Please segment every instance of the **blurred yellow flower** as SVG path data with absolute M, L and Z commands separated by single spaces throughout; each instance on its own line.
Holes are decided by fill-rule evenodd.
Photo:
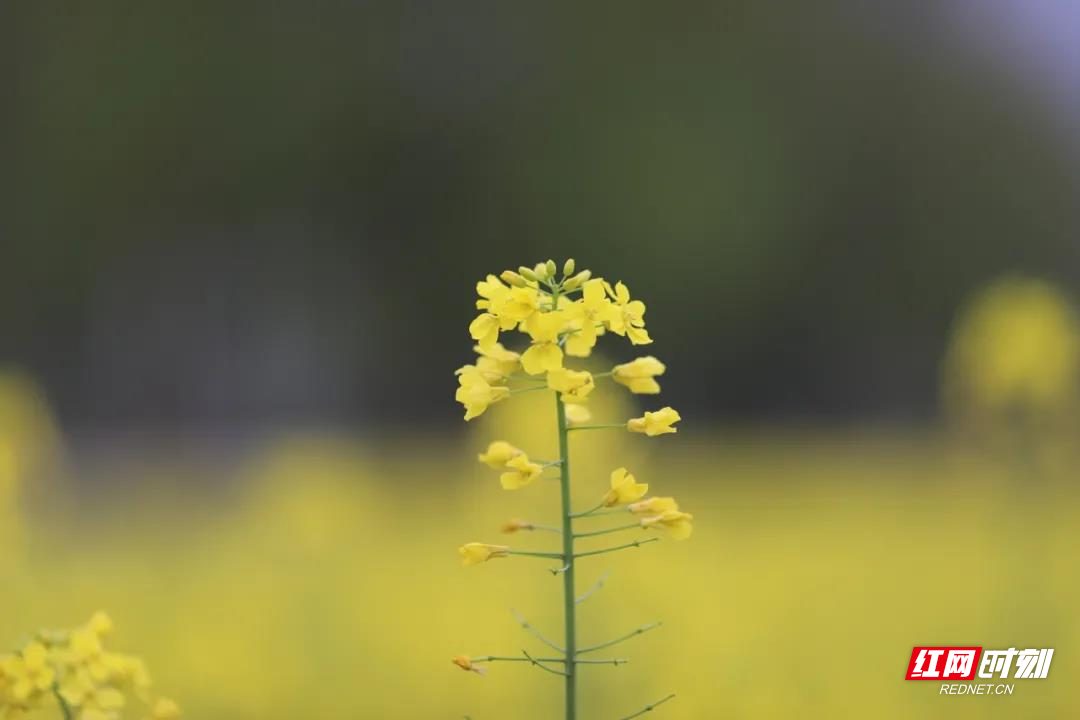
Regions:
M 646 411 L 642 417 L 629 420 L 626 427 L 631 431 L 642 433 L 652 436 L 678 432 L 672 425 L 682 419 L 679 413 L 670 407 L 665 407 L 657 411 L 653 412 Z
M 459 554 L 461 557 L 463 566 L 470 566 L 479 564 L 487 561 L 492 558 L 507 557 L 510 548 L 506 546 L 495 545 L 472 542 L 460 547 Z
M 470 658 L 464 655 L 459 655 L 452 658 L 451 662 L 463 670 L 477 673 L 481 675 L 485 674 L 486 669 L 482 667 L 473 664 Z
M 975 296 L 959 317 L 944 365 L 945 400 L 949 409 L 961 413 L 989 413 L 1004 416 L 1010 412 L 1047 413 L 1076 408 L 1080 386 L 1080 325 L 1069 299 L 1059 290 L 1045 281 L 1027 278 L 1007 278 L 995 282 Z
M 507 350 L 500 343 L 496 342 L 490 348 L 483 348 L 479 345 L 475 346 L 474 350 L 479 356 L 476 363 L 477 368 L 489 381 L 505 378 L 518 371 L 521 367 L 519 353 Z
M 543 470 L 542 466 L 529 460 L 527 455 L 523 453 L 510 459 L 506 464 L 507 471 L 500 474 L 500 482 L 503 488 L 509 490 L 516 490 L 529 484 L 539 476 Z
M 629 363 L 616 365 L 612 372 L 612 378 L 616 382 L 625 386 L 632 392 L 638 394 L 656 394 L 660 392 L 660 385 L 656 382 L 655 377 L 662 375 L 666 369 L 663 363 L 651 356 L 637 358 Z
M 502 470 L 512 458 L 525 454 L 521 450 L 504 441 L 496 441 L 489 444 L 487 451 L 478 455 L 478 460 L 495 470 Z
M 678 510 L 678 504 L 673 497 L 652 497 L 631 504 L 628 509 L 635 514 L 642 514 L 657 515 L 665 512 Z
M 618 468 L 611 473 L 610 480 L 611 488 L 604 497 L 603 505 L 607 507 L 635 502 L 644 496 L 648 490 L 648 484 L 636 482 L 634 476 L 624 468 Z
M 18 704 L 34 703 L 41 694 L 51 689 L 56 677 L 55 669 L 48 663 L 48 652 L 45 646 L 38 642 L 31 642 L 17 655 L 0 658 L 0 671 L 9 686 L 10 700 Z
M 148 717 L 147 720 L 178 720 L 181 716 L 181 711 L 177 703 L 170 699 L 166 698 L 159 698 L 154 704 Z
M 568 424 L 572 426 L 589 422 L 592 418 L 592 414 L 586 406 L 579 404 L 569 404 L 565 406 L 565 413 Z
M 691 514 L 675 510 L 668 510 L 657 516 L 642 518 L 641 527 L 648 528 L 662 527 L 668 530 L 671 537 L 676 540 L 684 540 L 690 537 L 692 530 L 692 521 L 693 517 Z

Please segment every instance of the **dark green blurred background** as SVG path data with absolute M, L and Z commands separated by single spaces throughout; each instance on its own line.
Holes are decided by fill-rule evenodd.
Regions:
M 486 272 L 568 255 L 617 279 L 650 303 L 649 324 L 672 371 L 664 389 L 684 411 L 726 419 L 922 419 L 935 411 L 941 357 L 955 308 L 974 288 L 1005 272 L 1031 273 L 1073 289 L 1080 278 L 1074 121 L 1038 85 L 1038 71 L 1006 56 L 937 2 L 670 3 L 316 2 L 271 3 L 3 3 L 0 18 L 0 361 L 26 369 L 42 384 L 68 426 L 212 427 L 222 424 L 425 422 L 447 427 L 457 415 L 450 370 L 469 357 L 464 328 L 473 311 L 467 289 Z

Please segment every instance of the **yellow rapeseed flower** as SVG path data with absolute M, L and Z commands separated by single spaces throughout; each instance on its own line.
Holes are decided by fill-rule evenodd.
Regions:
M 542 473 L 543 467 L 529 460 L 527 455 L 523 453 L 510 459 L 505 466 L 507 470 L 500 475 L 500 483 L 505 490 L 516 490 L 528 485 Z
M 460 547 L 458 551 L 461 557 L 463 566 L 470 566 L 479 564 L 494 558 L 507 557 L 510 548 L 506 546 L 486 544 L 482 543 L 472 542 Z
M 643 417 L 630 419 L 627 424 L 629 431 L 642 433 L 652 436 L 678 432 L 672 425 L 682 419 L 679 413 L 669 406 L 654 412 L 645 412 Z
M 611 488 L 605 496 L 603 502 L 604 506 L 611 507 L 617 505 L 632 503 L 643 497 L 648 492 L 648 484 L 636 482 L 634 476 L 624 468 L 618 468 L 611 473 L 610 480 Z
M 678 504 L 673 497 L 653 497 L 630 504 L 628 509 L 635 514 L 658 515 L 668 511 L 673 511 L 678 510 Z
M 608 326 L 613 332 L 621 336 L 627 336 L 633 345 L 650 344 L 652 340 L 646 330 L 643 317 L 646 310 L 645 304 L 638 300 L 631 300 L 629 291 L 626 285 L 621 282 L 616 283 L 614 287 L 605 282 L 605 289 L 614 302 L 616 311 L 611 314 Z
M 663 363 L 651 356 L 637 358 L 629 363 L 620 364 L 615 366 L 612 372 L 613 380 L 625 386 L 632 392 L 638 394 L 656 394 L 660 392 L 660 387 L 654 378 L 663 375 L 666 369 Z
M 508 377 L 520 369 L 520 354 L 506 349 L 500 343 L 496 342 L 491 347 L 483 348 L 478 345 L 473 348 L 478 355 L 476 366 L 489 381 Z
M 598 278 L 584 283 L 582 298 L 570 306 L 568 310 L 573 325 L 571 334 L 567 336 L 565 344 L 566 354 L 575 357 L 588 357 L 596 343 L 598 335 L 603 333 L 605 324 L 612 318 L 612 305 L 606 296 L 603 281 Z
M 463 655 L 459 655 L 452 658 L 451 662 L 463 670 L 476 673 L 482 675 L 486 673 L 486 669 L 480 666 L 473 664 L 470 657 Z
M 643 518 L 640 525 L 644 528 L 662 527 L 668 530 L 671 537 L 676 540 L 684 540 L 690 537 L 692 530 L 692 522 L 693 518 L 691 514 L 675 510 L 668 510 L 656 516 Z
M 547 383 L 548 387 L 561 393 L 561 397 L 564 403 L 577 404 L 584 402 L 587 397 L 595 387 L 595 382 L 592 374 L 587 371 L 577 371 L 564 368 L 560 368 L 547 372 Z
M 5 657 L 0 663 L 0 670 L 10 686 L 10 698 L 18 704 L 32 703 L 41 694 L 51 689 L 56 677 L 56 671 L 49 662 L 49 653 L 46 647 L 38 642 L 32 642 L 25 646 L 19 655 Z
M 515 457 L 524 454 L 521 450 L 504 441 L 496 441 L 490 443 L 485 453 L 478 454 L 478 460 L 484 463 L 494 470 L 500 470 L 504 469 L 509 461 Z
M 474 366 L 467 365 L 457 370 L 459 385 L 454 398 L 465 407 L 465 420 L 470 420 L 483 414 L 489 406 L 510 396 L 510 391 L 508 387 L 489 384 L 480 371 Z
M 564 310 L 556 310 L 546 313 L 535 313 L 525 323 L 525 329 L 532 340 L 532 345 L 521 355 L 521 364 L 526 373 L 535 375 L 562 367 L 563 352 L 558 343 L 559 335 L 565 321 Z

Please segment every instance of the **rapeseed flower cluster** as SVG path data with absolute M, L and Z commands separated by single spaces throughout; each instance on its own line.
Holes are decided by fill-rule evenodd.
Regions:
M 553 260 L 488 276 L 476 285 L 478 314 L 468 327 L 476 359 L 457 370 L 457 401 L 463 405 L 467 422 L 485 413 L 490 407 L 524 392 L 547 391 L 554 395 L 560 457 L 541 461 L 503 439 L 491 443 L 477 459 L 497 473 L 502 489 L 516 491 L 528 487 L 551 470 L 559 477 L 563 509 L 558 524 L 544 524 L 513 518 L 502 526 L 503 533 L 545 531 L 561 537 L 559 550 L 527 550 L 473 541 L 458 548 L 462 565 L 471 566 L 510 556 L 525 556 L 553 560 L 552 575 L 562 577 L 564 589 L 564 643 L 560 645 L 547 639 L 521 617 L 518 622 L 558 655 L 554 657 L 537 657 L 524 650 L 522 656 L 456 656 L 451 660 L 459 669 L 482 674 L 484 662 L 520 661 L 566 678 L 566 720 L 576 720 L 578 667 L 583 664 L 620 664 L 626 660 L 582 658 L 582 654 L 614 645 L 659 625 L 653 622 L 615 640 L 588 647 L 578 646 L 575 606 L 600 587 L 575 596 L 575 569 L 580 559 L 631 548 L 657 540 L 654 536 L 596 550 L 576 551 L 575 539 L 633 530 L 665 530 L 672 539 L 682 540 L 691 536 L 693 515 L 680 510 L 677 502 L 671 497 L 646 497 L 649 488 L 623 466 L 611 471 L 607 489 L 592 507 L 576 513 L 570 505 L 569 435 L 586 430 L 618 428 L 652 437 L 675 433 L 680 414 L 668 405 L 621 422 L 594 424 L 587 403 L 605 377 L 634 394 L 658 395 L 665 364 L 648 354 L 598 372 L 584 366 L 572 367 L 571 361 L 589 359 L 602 336 L 612 335 L 624 338 L 634 347 L 654 342 L 645 325 L 646 304 L 632 297 L 626 284 L 594 277 L 590 269 L 577 272 L 572 258 L 563 265 L 561 277 Z M 626 511 L 633 522 L 597 529 L 578 529 L 578 524 L 617 513 Z M 645 712 L 670 699 L 670 695 L 646 706 Z
M 114 629 L 109 615 L 99 611 L 85 624 L 69 630 L 42 630 L 13 653 L 0 655 L 0 717 L 9 720 L 54 704 L 64 720 L 119 720 L 135 698 L 145 720 L 175 720 L 181 716 L 176 703 L 166 698 L 154 698 L 150 692 L 151 679 L 141 658 L 107 650 L 103 641 Z

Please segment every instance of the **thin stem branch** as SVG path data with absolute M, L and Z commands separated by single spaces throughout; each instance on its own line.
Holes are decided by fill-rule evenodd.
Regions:
M 594 430 L 597 429 L 620 428 L 626 429 L 626 423 L 611 423 L 609 424 L 576 425 L 568 428 L 568 431 Z
M 564 557 L 561 553 L 539 552 L 528 551 L 508 550 L 506 554 L 513 556 L 519 556 L 536 557 L 552 559 L 563 559 Z
M 619 514 L 625 514 L 629 512 L 628 508 L 624 507 L 617 507 L 606 509 L 599 509 L 604 507 L 602 502 L 597 508 L 581 514 L 580 517 L 600 517 Z
M 578 651 L 578 655 L 609 647 L 629 639 L 637 636 L 662 625 L 662 622 L 654 622 L 639 627 L 628 633 L 609 641 L 584 648 Z
M 546 666 L 539 660 L 533 658 L 523 649 L 522 651 L 526 658 L 530 661 L 532 665 L 553 674 L 559 675 L 565 677 L 571 677 L 569 672 L 557 670 Z M 573 668 L 572 663 L 568 667 Z
M 629 548 L 634 548 L 647 543 L 659 541 L 659 538 L 655 537 L 636 541 L 622 545 L 591 551 L 577 553 L 573 556 L 575 559 L 595 555 L 603 554 Z
M 567 663 L 566 657 L 556 658 L 550 658 L 544 657 L 538 658 L 511 656 L 482 656 L 470 659 L 471 664 L 479 664 L 491 662 L 522 662 Z M 623 658 L 607 658 L 605 659 L 583 659 L 575 660 L 575 664 L 582 665 L 620 665 L 629 663 L 629 659 Z
M 534 386 L 522 388 L 512 389 L 509 394 L 514 395 L 540 390 L 544 390 L 548 389 L 546 385 L 538 385 Z
M 575 604 L 579 604 L 585 601 L 603 587 L 607 579 L 611 575 L 610 571 L 605 571 L 597 580 L 593 585 L 580 596 L 575 599 Z
M 593 507 L 588 510 L 576 513 L 571 513 L 571 518 L 580 518 L 588 516 L 593 514 L 600 510 L 605 506 L 602 500 L 600 503 Z
M 532 625 L 515 609 L 511 608 L 510 611 L 520 626 L 542 642 L 556 651 L 561 653 L 565 653 L 565 649 L 548 639 L 542 634 Z
M 639 522 L 593 531 L 582 533 L 575 533 L 574 538 L 580 538 L 602 535 L 629 529 L 636 528 L 641 529 L 640 521 Z
M 676 697 L 674 693 L 672 693 L 665 697 L 646 706 L 641 710 L 625 717 L 621 718 L 621 720 L 631 720 L 652 711 L 660 705 Z

